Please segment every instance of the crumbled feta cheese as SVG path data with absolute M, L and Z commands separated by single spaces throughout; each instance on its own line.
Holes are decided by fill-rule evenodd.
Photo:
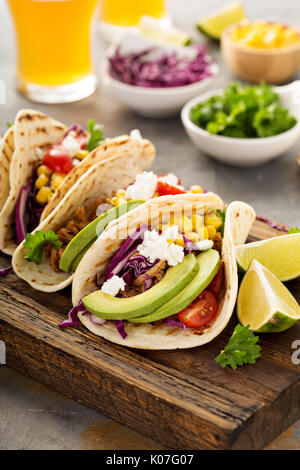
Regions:
M 182 246 L 176 245 L 173 243 L 169 244 L 166 239 L 165 235 L 161 235 L 155 230 L 150 231 L 146 231 L 144 234 L 144 239 L 142 243 L 137 247 L 137 251 L 144 256 L 151 262 L 153 262 L 157 259 L 166 259 L 169 266 L 175 266 L 183 261 L 184 255 L 184 249 Z
M 142 136 L 140 131 L 139 129 L 135 129 L 130 132 L 130 137 L 133 139 L 138 140 L 142 140 Z
M 174 174 L 170 173 L 166 175 L 164 175 L 159 177 L 158 180 L 165 183 L 178 188 L 184 190 L 183 186 L 179 185 L 178 182 L 178 178 Z
M 67 151 L 72 158 L 76 156 L 80 149 L 80 146 L 78 142 L 75 138 L 70 135 L 68 135 L 62 142 L 62 144 L 63 148 Z
M 126 285 L 123 279 L 116 275 L 114 275 L 109 279 L 105 282 L 103 284 L 101 288 L 101 291 L 105 293 L 115 297 L 118 293 L 120 290 L 124 290 Z
M 171 240 L 177 240 L 175 239 L 179 238 L 179 229 L 178 225 L 173 225 L 169 227 L 167 227 L 163 234 L 166 239 Z
M 213 247 L 213 242 L 214 241 L 205 239 L 203 240 L 202 240 L 192 244 L 192 250 L 199 251 L 205 251 Z
M 144 172 L 137 175 L 136 178 L 135 183 L 129 186 L 126 191 L 126 199 L 132 199 L 130 200 L 139 199 L 146 201 L 152 198 L 155 192 L 157 183 L 157 176 L 152 172 Z

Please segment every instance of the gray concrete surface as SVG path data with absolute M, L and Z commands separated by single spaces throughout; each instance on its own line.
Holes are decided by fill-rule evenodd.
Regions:
M 159 173 L 169 171 L 180 175 L 185 185 L 199 184 L 218 193 L 227 201 L 242 199 L 252 204 L 257 212 L 287 224 L 300 226 L 300 170 L 296 163 L 296 157 L 300 150 L 300 142 L 288 153 L 277 160 L 263 166 L 251 169 L 239 169 L 220 164 L 197 151 L 186 136 L 179 119 L 155 120 L 138 117 L 129 111 L 112 96 L 106 84 L 101 82 L 95 95 L 81 102 L 62 106 L 33 105 L 15 91 L 15 56 L 12 27 L 5 2 L 0 2 L 0 80 L 4 80 L 7 88 L 7 104 L 0 106 L 0 135 L 5 131 L 5 123 L 13 120 L 16 113 L 22 107 L 36 107 L 67 123 L 79 122 L 84 125 L 89 117 L 103 123 L 106 135 L 115 135 L 125 133 L 134 128 L 139 128 L 144 136 L 153 141 L 157 148 L 157 158 L 154 168 Z M 106 418 L 99 413 L 62 396 L 33 381 L 18 374 L 4 366 L 0 366 L 0 449 L 131 449 L 135 448 L 158 449 L 158 444 Z M 282 21 L 300 26 L 300 2 L 296 0 L 244 0 L 247 15 L 252 19 L 263 18 Z M 222 0 L 211 0 L 204 4 L 198 0 L 169 0 L 170 9 L 178 25 L 191 29 L 194 20 L 214 7 L 223 4 Z M 300 448 L 300 420 L 270 446 L 270 448 Z M 225 86 L 233 77 L 221 61 L 217 45 L 209 43 L 209 50 L 221 66 L 221 73 L 213 87 L 217 88 Z M 101 46 L 95 44 L 97 62 L 101 61 Z M 195 37 L 203 40 L 196 32 Z

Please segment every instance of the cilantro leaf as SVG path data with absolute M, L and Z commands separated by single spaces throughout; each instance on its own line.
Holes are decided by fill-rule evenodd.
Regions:
M 221 234 L 222 238 L 224 237 L 224 233 L 225 221 L 226 217 L 227 207 L 225 207 L 223 212 L 219 209 L 216 210 L 216 216 L 218 217 L 222 220 L 222 224 L 219 228 L 218 230 Z
M 88 130 L 90 135 L 89 140 L 85 148 L 87 150 L 90 152 L 96 148 L 103 139 L 103 130 L 102 126 L 96 123 L 95 120 L 92 119 L 88 121 Z
M 288 232 L 288 234 L 300 233 L 300 228 L 296 227 L 292 227 Z
M 6 124 L 7 128 L 9 128 L 13 126 L 14 124 L 10 122 L 7 121 Z
M 26 234 L 26 238 L 23 244 L 25 248 L 29 249 L 24 258 L 30 261 L 34 261 L 36 264 L 40 264 L 42 260 L 43 250 L 45 243 L 51 243 L 56 250 L 58 250 L 62 244 L 57 235 L 53 231 L 45 232 L 37 231 L 32 234 L 30 233 Z
M 242 366 L 244 364 L 254 364 L 261 355 L 260 353 L 261 347 L 256 344 L 260 337 L 254 335 L 252 331 L 249 328 L 249 326 L 241 326 L 239 323 L 235 328 L 233 334 L 224 348 L 216 358 L 216 362 L 220 364 L 223 369 L 228 365 L 230 365 L 232 369 L 236 369 L 238 366 Z

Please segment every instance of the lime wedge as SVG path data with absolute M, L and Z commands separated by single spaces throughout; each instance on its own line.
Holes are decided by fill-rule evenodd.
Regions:
M 206 35 L 214 39 L 220 39 L 222 33 L 224 29 L 228 26 L 245 18 L 245 13 L 242 4 L 239 2 L 233 2 L 221 9 L 217 10 L 204 18 L 199 20 L 196 25 L 199 30 Z
M 276 277 L 282 281 L 288 281 L 296 278 L 300 276 L 300 233 L 294 233 L 296 234 L 285 235 L 243 245 L 238 246 L 236 249 L 236 256 L 238 265 L 241 271 L 244 272 L 248 269 L 253 259 L 257 260 L 273 273 Z
M 141 35 L 150 39 L 155 42 L 174 45 L 179 46 L 188 46 L 191 42 L 191 38 L 189 34 L 182 30 L 173 26 L 169 25 L 164 25 L 158 20 L 150 16 L 143 16 L 140 21 L 139 26 L 139 30 Z
M 243 279 L 239 291 L 237 305 L 237 313 L 240 323 L 244 326 L 249 325 L 252 331 L 264 333 L 272 333 L 284 331 L 294 325 L 300 318 L 300 307 L 296 300 L 282 282 L 273 274 L 256 260 L 253 260 L 249 269 Z

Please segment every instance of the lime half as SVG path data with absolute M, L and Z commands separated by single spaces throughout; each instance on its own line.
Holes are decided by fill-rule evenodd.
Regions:
M 249 268 L 242 281 L 238 296 L 237 309 L 237 313 L 240 323 L 245 326 L 249 325 L 251 330 L 256 332 L 267 333 L 282 332 L 294 325 L 300 318 L 300 306 L 296 300 L 282 282 L 273 274 L 256 260 L 253 260 Z
M 143 16 L 140 21 L 139 26 L 139 30 L 141 35 L 155 42 L 173 45 L 178 46 L 188 46 L 191 42 L 191 38 L 189 34 L 182 30 L 173 26 L 169 25 L 164 25 L 158 20 L 152 17 L 148 16 Z
M 223 8 L 211 13 L 211 14 L 202 19 L 197 22 L 196 26 L 201 32 L 210 37 L 214 39 L 220 39 L 222 33 L 224 29 L 228 26 L 245 18 L 245 13 L 242 4 L 238 2 L 229 3 L 229 4 Z
M 238 265 L 241 271 L 244 272 L 248 269 L 253 259 L 257 260 L 273 273 L 276 277 L 282 281 L 288 281 L 296 278 L 300 276 L 300 233 L 294 233 L 296 234 L 285 235 L 247 244 L 241 245 L 236 248 L 236 256 Z

